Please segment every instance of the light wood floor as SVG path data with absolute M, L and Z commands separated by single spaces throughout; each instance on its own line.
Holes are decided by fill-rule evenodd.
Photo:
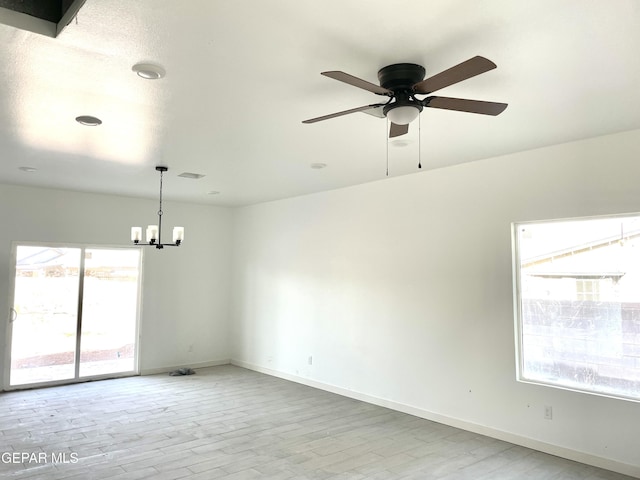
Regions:
M 0 477 L 15 479 L 110 479 L 255 479 L 491 479 L 620 480 L 630 478 L 400 413 L 233 366 L 222 366 L 198 370 L 196 375 L 177 377 L 162 375 L 127 378 L 28 391 L 0 394 Z M 22 463 L 22 454 L 31 456 Z

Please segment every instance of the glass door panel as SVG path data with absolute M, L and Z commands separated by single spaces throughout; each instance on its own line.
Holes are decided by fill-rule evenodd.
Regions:
M 75 369 L 79 291 L 79 278 L 81 258 L 81 248 L 57 248 L 42 246 L 16 246 L 16 265 L 12 329 L 10 378 L 10 385 L 18 385 L 74 379 Z
M 140 249 L 121 249 L 16 245 L 14 252 L 16 257 L 13 305 L 10 318 L 11 357 L 8 386 L 37 385 L 56 383 L 67 383 L 85 378 L 137 372 L 137 333 L 141 254 Z
M 137 322 L 140 251 L 131 249 L 116 249 L 86 248 L 85 253 L 85 268 L 84 272 L 80 353 L 80 366 L 79 373 L 81 377 L 111 374 L 111 373 L 135 371 L 136 330 Z

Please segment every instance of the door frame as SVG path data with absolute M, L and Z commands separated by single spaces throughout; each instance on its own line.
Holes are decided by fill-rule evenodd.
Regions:
M 57 386 L 106 379 L 120 378 L 140 375 L 140 347 L 141 341 L 140 323 L 142 311 L 142 295 L 144 255 L 144 250 L 140 247 L 116 245 L 108 245 L 69 243 L 20 241 L 12 241 L 11 246 L 9 272 L 10 273 L 8 299 L 9 309 L 5 335 L 4 371 L 2 377 L 2 391 L 7 391 Z M 17 268 L 17 250 L 18 246 L 36 246 L 56 248 L 76 248 L 81 250 L 81 259 L 79 277 L 78 310 L 75 367 L 75 373 L 74 378 L 55 381 L 40 382 L 18 385 L 10 385 L 12 339 L 13 329 L 13 323 L 17 317 L 14 309 L 15 293 L 15 283 Z M 134 354 L 134 371 L 120 372 L 90 376 L 79 377 L 80 334 L 82 322 L 81 311 L 82 307 L 85 253 L 87 249 L 122 250 L 139 250 L 138 268 L 137 301 L 135 328 L 135 337 L 136 346 Z

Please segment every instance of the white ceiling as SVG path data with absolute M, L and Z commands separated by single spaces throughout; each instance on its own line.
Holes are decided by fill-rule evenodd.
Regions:
M 640 128 L 640 1 L 631 0 L 432 0 L 428 2 L 413 0 L 233 0 L 87 0 L 76 18 L 56 39 L 0 24 L 0 183 L 38 186 L 156 198 L 159 178 L 153 167 L 159 163 L 169 167 L 164 184 L 164 198 L 228 206 L 244 205 L 383 179 L 387 170 L 387 120 L 359 113 L 304 126 L 301 120 L 381 101 L 382 97 L 320 75 L 323 70 L 341 70 L 377 84 L 377 70 L 392 63 L 407 62 L 422 64 L 430 76 L 478 54 L 491 59 L 499 68 L 439 91 L 439 95 L 509 103 L 507 111 L 496 117 L 426 108 L 407 136 L 388 142 L 389 176 L 417 173 L 418 153 L 426 170 L 594 136 Z M 130 70 L 138 62 L 156 63 L 167 69 L 165 79 L 144 81 Z M 95 115 L 104 121 L 100 127 L 83 127 L 73 120 L 80 115 Z M 176 177 L 184 171 L 206 174 L 200 181 Z M 325 170 L 309 168 L 315 162 L 327 163 Z M 31 174 L 18 169 L 25 166 L 37 168 Z

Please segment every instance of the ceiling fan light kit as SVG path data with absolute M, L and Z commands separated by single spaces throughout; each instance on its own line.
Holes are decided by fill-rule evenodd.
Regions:
M 136 226 L 131 228 L 131 239 L 135 245 L 146 246 L 153 246 L 158 249 L 162 249 L 166 246 L 180 246 L 184 239 L 184 227 L 178 226 L 174 227 L 173 232 L 173 243 L 162 243 L 161 237 L 162 229 L 162 215 L 163 217 L 162 201 L 163 173 L 169 170 L 167 166 L 155 166 L 156 171 L 160 172 L 160 189 L 159 200 L 158 221 L 158 225 L 149 225 L 146 229 L 146 243 L 141 243 L 142 239 L 142 228 Z
M 378 95 L 390 97 L 386 103 L 371 104 L 303 121 L 303 123 L 313 123 L 357 112 L 370 113 L 377 116 L 381 107 L 384 116 L 391 122 L 389 135 L 390 139 L 408 133 L 408 125 L 417 118 L 425 107 L 496 116 L 506 109 L 507 104 L 502 103 L 434 96 L 419 99 L 415 95 L 429 95 L 438 90 L 496 68 L 494 63 L 482 56 L 476 56 L 468 60 L 424 80 L 426 72 L 423 66 L 410 63 L 400 63 L 387 66 L 378 71 L 379 86 L 341 71 L 322 72 L 323 75 L 366 90 Z
M 419 115 L 422 109 L 422 106 L 416 105 L 390 105 L 387 107 L 393 107 L 388 109 L 388 111 L 385 107 L 385 114 L 390 121 L 395 124 L 400 125 L 407 125 L 415 120 Z

